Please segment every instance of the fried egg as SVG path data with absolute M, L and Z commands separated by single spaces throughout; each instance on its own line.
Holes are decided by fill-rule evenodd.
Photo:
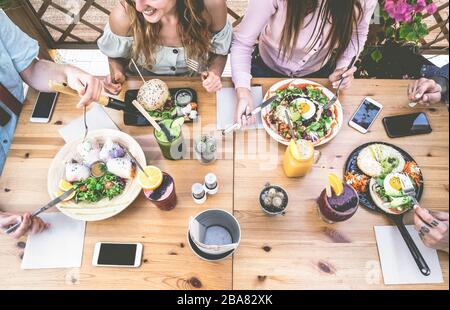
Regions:
M 295 100 L 291 103 L 293 104 L 297 107 L 298 111 L 301 115 L 304 120 L 308 120 L 312 118 L 316 114 L 317 110 L 316 105 L 311 101 L 305 98 L 299 98 Z
M 384 180 L 384 185 L 383 183 L 386 193 L 390 196 L 395 197 L 399 197 L 404 196 L 403 189 L 403 183 L 407 186 L 412 186 L 410 178 L 406 175 L 402 173 L 392 173 L 387 176 Z

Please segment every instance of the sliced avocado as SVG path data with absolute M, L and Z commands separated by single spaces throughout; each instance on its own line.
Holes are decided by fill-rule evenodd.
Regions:
M 183 125 L 185 121 L 184 117 L 179 117 L 174 120 L 173 121 L 170 127 L 172 128 L 179 127 L 181 128 Z
M 392 198 L 390 205 L 391 208 L 407 208 L 411 207 L 412 203 L 412 198 L 408 196 L 404 196 L 402 197 L 398 197 Z
M 301 116 L 302 115 L 298 112 L 292 112 L 291 115 L 291 120 L 294 122 L 296 122 L 300 120 Z

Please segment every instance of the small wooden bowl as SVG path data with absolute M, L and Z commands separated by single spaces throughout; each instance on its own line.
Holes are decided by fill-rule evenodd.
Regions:
M 89 221 L 100 221 L 114 216 L 126 209 L 138 196 L 142 189 L 136 177 L 131 180 L 127 180 L 127 184 L 122 194 L 110 200 L 106 198 L 96 203 L 80 202 L 77 204 L 72 200 L 60 203 L 57 207 L 61 212 L 70 217 L 78 220 Z M 59 181 L 65 177 L 65 164 L 73 159 L 76 154 L 76 148 L 83 141 L 83 137 L 67 143 L 58 153 L 53 160 L 48 173 L 47 184 L 49 194 L 52 199 L 56 198 L 59 191 Z M 117 130 L 105 129 L 89 132 L 87 138 L 95 138 L 99 143 L 103 143 L 109 138 L 127 148 L 130 152 L 139 162 L 144 168 L 146 165 L 146 160 L 145 155 L 141 147 L 136 140 L 127 134 Z

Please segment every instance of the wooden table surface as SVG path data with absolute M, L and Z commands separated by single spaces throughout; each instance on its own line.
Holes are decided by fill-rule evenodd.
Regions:
M 6 236 L 0 236 L 0 288 L 9 289 L 266 289 L 448 289 L 448 254 L 438 253 L 445 282 L 441 284 L 426 285 L 384 286 L 373 227 L 377 225 L 392 225 L 385 217 L 362 208 L 347 222 L 331 225 L 319 220 L 314 201 L 322 189 L 319 170 L 315 169 L 304 179 L 288 179 L 283 174 L 281 163 L 285 147 L 272 142 L 264 130 L 237 133 L 219 141 L 221 159 L 210 166 L 204 166 L 192 158 L 176 162 L 164 160 L 152 136 L 152 128 L 124 126 L 120 111 L 106 110 L 121 130 L 133 136 L 144 149 L 148 163 L 156 165 L 174 176 L 179 202 L 175 210 L 168 212 L 160 211 L 145 199 L 142 195 L 124 212 L 109 220 L 87 224 L 82 266 L 78 269 L 20 270 L 20 264 L 25 240 L 13 240 Z M 434 131 L 431 135 L 411 137 L 392 140 L 387 137 L 381 123 L 382 116 L 412 112 L 405 95 L 407 82 L 392 80 L 356 80 L 351 90 L 342 92 L 341 99 L 344 110 L 344 126 L 336 139 L 319 149 L 324 154 L 318 165 L 327 165 L 330 169 L 342 177 L 342 168 L 349 153 L 359 145 L 372 141 L 382 141 L 394 143 L 410 153 L 424 170 L 425 188 L 422 205 L 435 210 L 448 211 L 449 191 L 449 115 L 445 106 L 415 109 L 427 113 Z M 51 122 L 47 124 L 32 124 L 29 120 L 36 96 L 31 90 L 22 113 L 0 183 L 0 208 L 4 211 L 24 212 L 31 211 L 48 202 L 46 182 L 48 169 L 53 158 L 64 143 L 57 130 L 83 114 L 74 108 L 77 99 L 60 94 Z M 242 230 L 242 242 L 234 257 L 224 261 L 213 263 L 200 260 L 191 252 L 185 237 L 190 216 L 209 208 L 218 208 L 233 212 L 240 222 Z M 101 241 L 128 242 L 140 242 L 144 244 L 143 265 L 138 269 L 97 268 L 91 265 L 94 244 Z M 185 126 L 184 133 L 188 142 L 201 132 L 209 132 L 215 129 L 216 117 L 215 95 L 206 93 L 197 79 L 167 78 L 170 87 L 191 87 L 198 91 L 201 123 Z M 362 135 L 348 127 L 347 121 L 365 96 L 371 96 L 386 107 L 369 134 Z M 274 218 L 265 216 L 258 205 L 258 195 L 266 182 L 283 186 L 289 192 L 290 200 L 288 210 L 284 216 Z M 202 206 L 195 205 L 190 196 L 190 188 L 193 183 L 201 182 L 208 172 L 217 173 L 221 191 Z M 253 83 L 263 85 L 264 92 L 279 79 L 255 79 Z M 129 82 L 129 89 L 138 88 L 140 83 L 134 80 Z M 224 85 L 231 86 L 230 80 L 225 80 Z M 404 220 L 411 223 L 411 215 Z

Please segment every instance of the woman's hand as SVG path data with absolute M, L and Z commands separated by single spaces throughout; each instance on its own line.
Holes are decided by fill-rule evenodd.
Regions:
M 5 230 L 11 226 L 15 224 L 20 222 L 21 224 L 14 232 L 9 235 L 15 238 L 19 238 L 27 234 L 37 234 L 48 228 L 49 224 L 44 223 L 39 217 L 33 217 L 28 213 L 26 213 L 22 216 L 16 214 L 6 213 L 0 213 L 0 229 Z
M 235 122 L 239 124 L 243 128 L 256 123 L 256 117 L 250 113 L 254 110 L 253 99 L 252 94 L 250 90 L 246 88 L 237 88 L 237 94 L 238 102 L 236 108 L 235 118 Z
M 216 72 L 212 71 L 210 71 L 202 73 L 203 81 L 203 86 L 207 92 L 212 93 L 216 92 L 222 89 L 221 77 Z
M 421 104 L 428 105 L 432 103 L 437 103 L 441 101 L 442 93 L 441 95 L 442 90 L 441 86 L 433 80 L 424 78 L 421 78 L 408 86 L 408 97 L 411 102 L 417 102 Z
M 106 91 L 114 95 L 115 95 L 119 94 L 122 90 L 123 85 L 126 80 L 126 76 L 121 72 L 117 72 L 117 70 L 114 74 L 114 79 L 112 79 L 111 75 L 106 76 L 103 85 Z
M 415 228 L 418 232 L 421 238 L 426 246 L 437 250 L 441 250 L 449 252 L 449 232 L 448 228 L 449 220 L 449 214 L 445 212 L 431 212 L 428 210 L 418 206 L 415 210 L 415 214 L 414 218 Z
M 99 100 L 101 93 L 103 89 L 102 82 L 98 79 L 91 75 L 77 68 L 69 66 L 66 71 L 67 83 L 69 87 L 77 91 L 81 98 L 77 106 L 79 108 L 90 105 L 93 102 Z
M 352 86 L 352 84 L 354 80 L 354 73 L 355 73 L 357 69 L 354 65 L 351 69 L 347 70 L 347 68 L 336 69 L 329 77 L 329 79 L 332 84 L 333 88 L 335 88 L 336 89 L 339 85 L 341 79 L 343 79 L 341 86 L 341 89 L 346 89 Z

